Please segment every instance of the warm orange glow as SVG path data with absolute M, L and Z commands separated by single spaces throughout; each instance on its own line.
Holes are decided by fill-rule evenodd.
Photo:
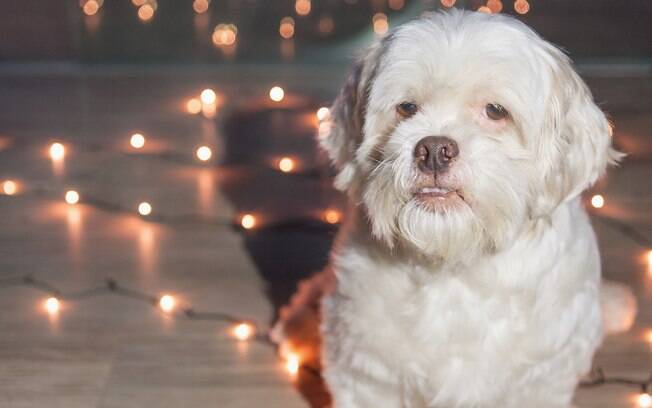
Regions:
M 145 138 L 142 134 L 138 133 L 136 133 L 131 136 L 130 140 L 130 144 L 133 148 L 138 149 L 142 148 L 145 144 Z
M 309 0 L 296 0 L 295 5 L 295 10 L 297 14 L 301 16 L 305 16 L 309 14 L 311 10 L 311 1 Z
M 388 0 L 388 4 L 391 9 L 395 10 L 399 10 L 403 8 L 405 4 L 405 0 Z
M 65 193 L 65 202 L 71 205 L 76 204 L 80 201 L 80 196 L 78 192 L 74 190 L 70 190 Z
M 148 1 L 146 0 L 132 0 L 132 4 L 137 7 L 139 7 L 143 5 Z
M 331 209 L 324 211 L 324 220 L 329 223 L 332 224 L 336 224 L 340 222 L 341 221 L 341 217 L 342 215 L 340 211 L 332 209 Z
M 637 400 L 637 404 L 639 408 L 647 408 L 652 407 L 652 398 L 649 393 L 645 392 L 643 392 L 638 396 Z
M 50 155 L 52 159 L 57 161 L 63 159 L 65 155 L 65 147 L 60 143 L 56 142 L 51 145 L 51 146 L 49 150 Z
M 456 2 L 456 0 L 441 0 L 441 4 L 445 7 L 447 7 L 449 8 L 454 6 Z
M 250 214 L 244 214 L 241 219 L 241 223 L 242 227 L 246 229 L 250 229 L 254 228 L 256 224 L 256 220 L 254 216 Z
M 295 165 L 294 160 L 288 157 L 284 157 L 279 160 L 278 165 L 279 170 L 286 173 L 291 172 L 295 167 Z
M 141 202 L 138 207 L 138 211 L 140 215 L 145 216 L 150 215 L 152 211 L 152 206 L 147 202 Z
M 205 146 L 200 146 L 196 151 L 196 155 L 199 160 L 204 161 L 209 161 L 212 156 L 212 151 L 209 147 Z
M 330 112 L 329 108 L 325 107 L 322 107 L 317 110 L 316 114 L 318 121 L 322 121 L 326 119 L 329 116 Z
M 486 6 L 482 6 L 478 8 L 477 11 L 482 13 L 491 14 L 492 12 L 490 8 Z
M 16 194 L 17 190 L 18 190 L 17 183 L 11 180 L 7 180 L 3 182 L 2 186 L 2 190 L 4 194 L 8 195 L 12 195 Z
M 210 2 L 207 0 L 194 0 L 193 5 L 193 9 L 196 13 L 200 14 L 204 13 L 208 10 Z
M 212 40 L 215 46 L 230 46 L 236 43 L 237 37 L 237 27 L 232 24 L 220 24 L 216 26 L 214 31 L 212 35 Z
M 387 16 L 383 13 L 376 13 L 373 17 L 372 22 L 373 20 L 373 29 L 376 34 L 381 35 L 385 34 L 388 30 L 389 26 Z
M 200 95 L 201 102 L 205 104 L 215 104 L 216 102 L 217 96 L 213 89 L 207 88 L 202 91 Z
M 279 28 L 279 33 L 282 38 L 288 39 L 293 37 L 294 35 L 294 29 L 295 25 L 294 20 L 292 17 L 285 17 L 281 20 Z
M 60 304 L 59 300 L 55 297 L 48 297 L 44 303 L 44 306 L 47 312 L 51 315 L 57 314 L 60 309 Z
M 254 328 L 251 324 L 247 323 L 238 323 L 232 330 L 232 335 L 237 339 L 241 341 L 245 341 L 251 338 L 255 332 Z
M 530 5 L 527 0 L 517 0 L 514 4 L 514 9 L 517 13 L 521 14 L 525 14 L 529 12 L 530 9 Z
M 598 209 L 603 207 L 605 203 L 604 197 L 598 193 L 591 198 L 591 204 L 594 208 Z
M 294 376 L 298 373 L 300 366 L 300 359 L 298 355 L 294 353 L 288 353 L 286 360 L 286 364 L 285 365 L 288 372 L 290 375 Z
M 190 98 L 186 104 L 186 110 L 190 113 L 192 114 L 196 114 L 200 113 L 202 109 L 202 105 L 200 100 L 196 98 Z
M 138 18 L 142 21 L 146 22 L 152 19 L 154 15 L 154 8 L 149 4 L 145 4 L 141 6 L 140 6 L 138 10 Z
M 320 33 L 324 34 L 328 34 L 332 32 L 334 28 L 334 22 L 333 18 L 329 16 L 321 17 L 318 23 L 318 29 Z
M 83 13 L 89 16 L 95 15 L 98 11 L 100 7 L 100 6 L 97 1 L 93 0 L 88 0 L 83 6 Z
M 647 254 L 647 258 L 648 266 L 652 271 L 652 250 L 649 250 Z
M 176 305 L 176 301 L 175 299 L 172 295 L 166 294 L 159 299 L 159 306 L 164 312 L 168 313 L 172 311 L 175 307 Z
M 487 6 L 491 11 L 493 13 L 499 13 L 502 11 L 503 7 L 501 0 L 490 0 L 487 2 Z
M 283 100 L 285 95 L 284 89 L 278 86 L 275 86 L 271 88 L 269 92 L 269 96 L 272 101 L 279 102 Z

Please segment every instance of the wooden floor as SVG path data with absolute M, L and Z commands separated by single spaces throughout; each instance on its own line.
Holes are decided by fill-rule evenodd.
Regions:
M 131 288 L 157 295 L 172 293 L 182 305 L 254 319 L 264 328 L 272 321 L 275 307 L 286 299 L 295 281 L 326 260 L 300 259 L 303 254 L 276 247 L 256 235 L 245 234 L 228 224 L 245 211 L 253 211 L 264 225 L 292 214 L 311 214 L 327 205 L 341 205 L 341 197 L 333 195 L 325 179 L 280 174 L 268 169 L 286 149 L 301 160 L 299 169 L 310 175 L 315 159 L 311 138 L 313 105 L 332 97 L 343 72 L 329 74 L 311 73 L 303 78 L 287 72 L 263 73 L 236 85 L 226 74 L 194 72 L 104 72 L 100 70 L 87 72 L 41 73 L 34 75 L 3 72 L 0 77 L 0 179 L 18 180 L 19 194 L 0 197 L 0 280 L 29 274 L 71 292 L 103 284 L 109 276 Z M 307 405 L 272 348 L 262 342 L 238 343 L 229 336 L 227 323 L 172 318 L 139 300 L 107 294 L 75 300 L 63 300 L 58 315 L 49 317 L 42 304 L 47 294 L 30 287 L 0 287 L 0 407 L 56 407 L 298 407 Z M 634 155 L 595 188 L 607 198 L 601 213 L 630 222 L 645 236 L 652 237 L 652 85 L 649 77 L 635 78 L 588 78 L 596 94 L 615 119 L 617 142 Z M 610 375 L 646 378 L 652 370 L 652 343 L 646 337 L 652 325 L 652 267 L 645 264 L 646 249 L 618 231 L 597 220 L 595 224 L 603 252 L 605 276 L 632 285 L 639 300 L 640 312 L 633 331 L 607 339 L 594 361 Z M 269 108 L 264 95 L 275 80 L 287 85 L 289 101 L 267 121 L 297 137 L 277 143 L 265 139 L 275 128 L 259 124 L 259 134 L 252 138 L 242 123 L 223 125 L 234 114 L 265 115 Z M 638 389 L 617 386 L 578 390 L 576 404 L 588 408 L 633 407 Z M 226 103 L 215 122 L 184 113 L 184 102 L 209 84 L 222 91 Z M 57 139 L 67 145 L 67 156 L 55 167 L 46 153 L 49 144 Z M 215 158 L 208 164 L 200 164 L 192 155 L 200 144 L 214 146 Z M 128 147 L 129 134 L 139 130 L 149 139 L 142 153 Z M 152 203 L 154 222 L 139 218 L 133 211 L 141 200 Z M 82 203 L 72 207 L 63 202 L 63 193 L 71 187 L 81 192 Z M 274 275 L 275 270 L 296 261 L 298 266 L 286 275 Z M 332 238 L 332 230 L 317 230 L 325 249 Z

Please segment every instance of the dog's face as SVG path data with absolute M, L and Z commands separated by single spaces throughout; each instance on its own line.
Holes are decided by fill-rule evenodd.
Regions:
M 339 170 L 336 185 L 365 207 L 374 236 L 392 246 L 401 242 L 427 256 L 453 262 L 492 252 L 509 245 L 529 220 L 550 214 L 560 203 L 573 198 L 597 179 L 610 161 L 615 161 L 618 154 L 611 149 L 610 127 L 604 115 L 595 105 L 588 89 L 572 68 L 566 56 L 515 19 L 467 12 L 448 12 L 426 17 L 400 27 L 368 50 L 333 106 L 329 134 L 320 140 Z

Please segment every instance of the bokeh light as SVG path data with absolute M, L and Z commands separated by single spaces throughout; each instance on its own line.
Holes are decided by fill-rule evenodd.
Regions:
M 284 157 L 279 160 L 278 165 L 279 170 L 286 173 L 290 172 L 295 168 L 295 164 L 294 160 L 288 157 Z
M 243 228 L 247 229 L 251 229 L 255 227 L 256 223 L 256 218 L 251 214 L 246 214 L 241 217 L 241 224 Z
M 136 133 L 131 136 L 130 140 L 130 144 L 133 148 L 138 149 L 142 148 L 145 144 L 145 138 L 142 134 L 138 133 Z
M 373 28 L 374 32 L 378 35 L 383 35 L 388 32 L 389 25 L 387 16 L 383 13 L 376 13 L 373 17 L 372 21 L 373 23 Z
M 269 96 L 272 101 L 279 102 L 283 100 L 285 95 L 284 89 L 279 86 L 275 86 L 271 88 L 269 92 Z
M 517 0 L 514 4 L 514 9 L 517 13 L 522 14 L 526 14 L 528 13 L 530 9 L 530 5 L 528 1 L 524 0 Z
M 321 107 L 317 110 L 316 114 L 318 121 L 322 121 L 329 117 L 330 111 L 328 107 Z
M 56 142 L 51 145 L 49 150 L 50 156 L 53 160 L 58 160 L 56 161 L 63 159 L 65 155 L 65 148 L 60 142 Z
M 186 105 L 186 109 L 188 113 L 193 114 L 197 114 L 201 112 L 202 108 L 202 104 L 200 100 L 196 98 L 192 98 L 187 101 Z
M 285 17 L 281 20 L 279 28 L 279 33 L 282 38 L 288 39 L 293 37 L 294 35 L 295 27 L 295 23 L 293 18 L 291 17 Z
M 211 105 L 216 103 L 217 96 L 214 90 L 207 88 L 202 91 L 200 95 L 201 102 L 205 104 L 211 104 Z
M 324 212 L 324 220 L 330 224 L 336 224 L 340 222 L 341 220 L 342 214 L 340 211 L 333 209 L 329 209 Z
M 152 211 L 152 205 L 147 202 L 141 202 L 138 206 L 138 211 L 140 215 L 145 216 L 150 215 Z
M 138 8 L 138 10 L 137 14 L 139 19 L 144 22 L 150 21 L 153 18 L 155 9 L 149 4 L 144 4 Z
M 445 7 L 449 8 L 454 6 L 456 2 L 456 0 L 441 0 L 441 4 Z
M 210 1 L 206 0 L 194 0 L 193 3 L 193 9 L 196 13 L 200 14 L 204 13 L 208 10 L 210 3 Z
M 44 306 L 47 312 L 51 315 L 57 314 L 60 309 L 60 304 L 59 300 L 55 297 L 53 296 L 47 298 L 44 303 Z
M 603 207 L 605 203 L 604 197 L 598 193 L 591 198 L 591 204 L 594 208 L 598 209 Z
M 2 183 L 2 192 L 7 195 L 13 195 L 17 193 L 18 187 L 16 182 L 12 180 L 7 180 Z
M 196 156 L 199 160 L 204 161 L 209 161 L 212 156 L 212 150 L 207 146 L 200 146 L 196 151 Z
M 168 313 L 174 310 L 174 309 L 176 305 L 176 301 L 175 299 L 172 295 L 166 294 L 162 296 L 161 296 L 159 300 L 159 306 L 164 312 Z
M 212 35 L 212 40 L 215 46 L 230 46 L 236 43 L 237 37 L 237 27 L 233 24 L 220 24 L 216 26 L 214 31 Z
M 388 6 L 393 10 L 399 10 L 403 8 L 405 4 L 405 0 L 388 0 Z
M 232 330 L 232 335 L 237 339 L 241 341 L 245 341 L 250 339 L 254 335 L 255 331 L 254 327 L 251 324 L 243 322 L 236 325 Z
M 305 16 L 309 14 L 311 10 L 311 1 L 309 0 L 296 0 L 295 3 L 295 10 L 297 14 L 301 16 Z
M 65 202 L 71 205 L 76 204 L 80 201 L 80 196 L 78 192 L 74 190 L 68 190 L 65 194 Z
M 644 392 L 639 395 L 637 400 L 637 404 L 639 408 L 648 408 L 652 407 L 652 398 L 649 393 L 645 392 Z
M 287 372 L 293 376 L 294 376 L 298 373 L 300 366 L 300 359 L 298 355 L 294 353 L 288 353 L 286 357 L 286 361 L 285 365 Z

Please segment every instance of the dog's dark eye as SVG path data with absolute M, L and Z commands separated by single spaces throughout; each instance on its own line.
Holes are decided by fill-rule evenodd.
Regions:
M 413 116 L 418 111 L 418 107 L 416 104 L 409 102 L 404 102 L 396 106 L 397 113 L 403 118 L 407 118 Z
M 509 116 L 509 112 L 502 106 L 498 104 L 494 103 L 490 103 L 486 105 L 485 110 L 487 115 L 490 119 L 495 121 L 507 118 Z

